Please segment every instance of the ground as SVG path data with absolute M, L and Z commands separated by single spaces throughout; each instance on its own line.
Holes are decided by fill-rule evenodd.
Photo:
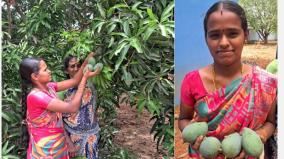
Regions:
M 242 58 L 243 62 L 253 64 L 255 64 L 263 68 L 265 68 L 269 62 L 271 62 L 274 58 L 275 60 L 276 52 L 276 47 L 278 47 L 274 44 L 269 44 L 265 45 L 259 44 L 246 44 L 243 49 Z M 183 142 L 181 135 L 181 133 L 178 128 L 177 124 L 177 120 L 179 115 L 179 108 L 177 105 L 175 108 L 175 124 L 174 122 L 175 128 L 174 126 L 175 132 L 175 158 L 178 159 L 187 159 L 187 150 L 188 144 L 184 143 Z
M 155 140 L 154 142 L 153 137 L 154 136 L 149 133 L 154 122 L 155 121 L 150 121 L 151 116 L 150 113 L 145 110 L 140 114 L 137 111 L 135 107 L 130 107 L 130 105 L 125 104 L 121 104 L 119 108 L 117 108 L 117 113 L 116 126 L 120 129 L 118 133 L 116 134 L 114 142 L 120 146 L 127 149 L 136 155 L 140 159 L 146 159 L 161 158 L 161 154 L 157 153 Z
M 249 44 L 245 45 L 243 49 L 242 58 L 243 62 L 247 62 L 258 65 L 259 66 L 263 68 L 264 68 L 276 57 L 276 53 L 277 45 L 273 43 L 271 44 L 265 44 L 267 45 L 259 44 Z

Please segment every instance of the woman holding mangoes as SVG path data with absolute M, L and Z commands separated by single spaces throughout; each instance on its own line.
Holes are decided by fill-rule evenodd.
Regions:
M 219 1 L 210 7 L 205 16 L 204 21 L 204 29 L 206 42 L 214 61 L 214 63 L 194 71 L 190 72 L 184 77 L 181 88 L 181 97 L 180 112 L 179 127 L 181 131 L 188 125 L 197 122 L 206 122 L 208 126 L 208 131 L 205 135 L 200 135 L 193 143 L 189 145 L 189 158 L 201 158 L 200 152 L 200 148 L 205 137 L 214 137 L 221 141 L 227 136 L 236 132 L 241 134 L 244 129 L 249 128 L 255 132 L 260 138 L 263 143 L 272 135 L 275 129 L 275 112 L 277 93 L 277 78 L 273 75 L 258 67 L 241 63 L 241 56 L 243 47 L 248 34 L 248 27 L 245 12 L 236 2 L 230 1 Z M 251 157 L 243 148 L 235 158 Z M 213 158 L 225 158 L 224 154 L 220 153 Z
M 71 148 L 70 156 L 74 157 L 77 156 L 84 156 L 89 159 L 98 159 L 98 151 L 99 131 L 100 129 L 96 112 L 96 107 L 97 109 L 96 102 L 97 100 L 96 89 L 93 83 L 88 80 L 81 100 L 81 104 L 79 110 L 73 113 L 64 113 L 63 116 L 64 125 L 67 133 L 69 147 Z M 68 78 L 72 78 L 77 73 L 80 68 L 80 61 L 74 56 L 69 55 L 64 61 L 64 70 Z M 87 68 L 92 71 L 97 69 L 101 71 L 102 67 L 102 64 L 96 63 L 95 59 L 92 57 L 88 59 Z M 65 92 L 64 99 L 67 102 L 72 100 L 78 89 L 76 85 L 75 87 L 70 88 Z

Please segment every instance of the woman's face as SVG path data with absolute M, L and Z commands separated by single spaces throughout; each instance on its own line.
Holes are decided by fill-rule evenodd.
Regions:
M 50 82 L 52 78 L 51 75 L 51 71 L 48 69 L 46 64 L 45 61 L 41 60 L 39 63 L 39 71 L 36 75 L 37 77 L 37 81 L 39 81 L 41 83 L 46 83 Z
M 75 73 L 76 74 L 80 67 L 79 60 L 78 62 L 77 58 L 74 58 L 70 59 L 70 60 L 68 64 L 67 73 L 68 75 L 69 73 L 70 78 L 74 77 Z
M 229 11 L 223 10 L 221 14 L 221 11 L 216 11 L 211 14 L 208 19 L 207 26 L 207 30 L 206 41 L 212 56 L 213 56 L 214 60 L 214 62 L 220 64 L 228 66 L 236 62 L 241 60 L 241 55 L 243 47 L 247 33 L 245 33 L 241 26 L 241 21 L 239 17 L 234 13 Z

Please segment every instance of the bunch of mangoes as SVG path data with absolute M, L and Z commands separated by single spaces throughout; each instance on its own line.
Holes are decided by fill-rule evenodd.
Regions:
M 214 137 L 206 137 L 201 143 L 199 149 L 200 154 L 204 157 L 207 158 L 212 158 L 216 157 L 221 151 L 227 158 L 232 158 L 237 157 L 243 148 L 247 155 L 255 157 L 259 157 L 261 154 L 263 150 L 263 144 L 260 138 L 256 132 L 249 128 L 244 128 L 240 136 L 240 134 L 236 132 L 231 134 L 227 136 L 220 142 L 218 138 Z M 206 135 L 208 131 L 208 126 L 206 122 L 196 122 L 186 126 L 183 131 L 182 134 L 184 141 L 193 144 L 198 136 L 202 135 Z
M 101 71 L 103 67 L 103 64 L 101 63 L 96 63 L 96 62 L 95 58 L 91 57 L 88 59 L 88 63 L 87 66 L 84 68 L 84 73 L 86 70 L 85 69 L 87 68 L 90 69 L 88 70 L 92 72 L 95 71 L 98 67 Z

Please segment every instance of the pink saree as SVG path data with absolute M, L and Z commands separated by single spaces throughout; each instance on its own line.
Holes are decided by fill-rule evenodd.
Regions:
M 29 147 L 27 153 L 27 158 L 30 159 L 69 159 L 67 147 L 65 140 L 63 125 L 62 118 L 62 114 L 50 111 L 46 109 L 49 102 L 54 98 L 56 98 L 55 90 L 51 86 L 49 92 L 36 91 L 32 91 L 29 95 L 27 100 L 28 104 L 27 119 L 28 126 L 28 130 L 30 135 Z
M 222 140 L 225 136 L 234 132 L 240 132 L 245 126 L 255 130 L 262 126 L 266 120 L 273 103 L 276 98 L 277 86 L 277 80 L 275 76 L 266 72 L 258 67 L 253 67 L 252 72 L 241 78 L 236 79 L 227 86 L 221 88 L 214 92 L 210 93 L 204 92 L 198 95 L 198 90 L 205 90 L 203 85 L 199 85 L 204 88 L 196 88 L 193 90 L 188 89 L 186 90 L 182 90 L 181 98 L 182 102 L 186 102 L 190 103 L 185 94 L 188 95 L 193 94 L 193 97 L 195 114 L 194 119 L 197 121 L 206 121 L 209 127 L 209 131 L 206 136 L 214 136 Z M 198 84 L 194 84 L 196 79 L 185 78 L 181 89 L 190 88 L 186 85 L 191 85 L 198 86 Z M 199 159 L 200 157 L 199 152 L 194 151 L 189 145 L 189 158 Z M 225 157 L 221 154 L 216 158 L 223 158 Z M 194 72 L 198 74 L 198 71 Z

